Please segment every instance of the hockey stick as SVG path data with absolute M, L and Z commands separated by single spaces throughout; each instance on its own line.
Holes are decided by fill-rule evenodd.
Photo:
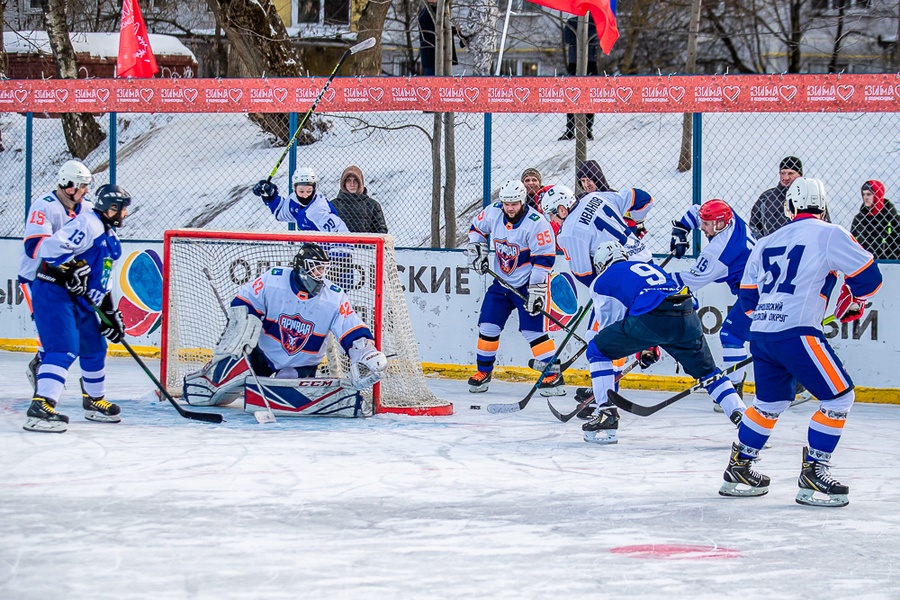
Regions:
M 574 330 L 578 327 L 582 319 L 590 310 L 592 303 L 592 299 L 585 307 L 576 313 L 576 317 L 572 327 L 562 341 L 556 352 L 546 364 L 537 381 L 526 396 L 520 402 L 509 404 L 490 404 L 486 407 L 488 412 L 494 414 L 508 413 L 521 411 L 529 402 L 546 376 L 568 342 L 574 334 Z
M 264 388 L 260 382 L 258 376 L 252 366 L 249 355 L 244 347 L 242 354 L 247 361 L 249 370 L 257 386 L 260 390 L 260 394 L 266 406 L 266 411 L 254 411 L 254 416 L 259 424 L 272 423 L 276 422 L 275 416 L 272 410 Z M 224 315 L 228 318 L 228 314 L 226 306 L 216 287 L 208 267 L 203 266 L 202 270 L 207 279 Z
M 322 89 L 318 93 L 312 105 L 307 111 L 274 167 L 266 178 L 269 183 L 277 172 L 284 159 L 289 151 L 291 146 L 302 131 L 305 124 L 315 110 L 336 75 L 345 61 L 349 56 L 374 47 L 377 40 L 373 37 L 365 40 L 347 49 L 341 57 L 332 72 Z
M 751 356 L 720 372 L 713 379 L 699 380 L 690 387 L 667 399 L 655 405 L 647 406 L 636 404 L 617 393 L 612 390 L 608 390 L 608 397 L 610 401 L 618 407 L 627 412 L 644 417 L 649 416 L 670 405 L 678 401 L 737 370 L 751 363 L 753 359 Z
M 137 354 L 123 336 L 119 343 L 123 345 L 129 353 L 153 382 L 161 393 L 175 408 L 182 417 L 195 420 L 213 423 L 220 423 L 224 420 L 222 414 L 190 411 L 183 408 L 175 401 L 165 388 Z M 89 305 L 98 315 L 101 321 L 108 327 L 114 327 L 114 325 L 96 304 L 88 296 L 82 296 Z
M 586 341 L 576 334 L 574 334 L 574 326 L 571 331 L 567 326 L 548 312 L 543 307 L 539 307 L 539 312 L 549 319 L 549 320 L 584 344 L 588 344 Z M 520 298 L 527 304 L 528 299 L 518 290 L 502 278 L 492 270 L 489 267 L 486 271 L 503 286 Z
M 592 394 L 580 402 L 574 411 L 564 414 L 559 412 L 552 404 L 549 398 L 547 400 L 548 406 L 551 412 L 556 418 L 565 423 L 569 421 L 595 399 Z M 635 360 L 627 366 L 619 373 L 616 376 L 615 381 L 618 382 L 626 375 L 636 368 L 640 364 L 640 360 Z

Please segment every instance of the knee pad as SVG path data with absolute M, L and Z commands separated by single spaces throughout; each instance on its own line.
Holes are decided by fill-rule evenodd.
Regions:
M 854 389 L 850 389 L 848 392 L 832 399 L 820 400 L 820 408 L 831 411 L 847 413 L 850 409 L 855 401 L 855 393 Z
M 486 338 L 499 338 L 502 331 L 501 327 L 495 324 L 491 323 L 483 323 L 479 325 L 479 335 Z

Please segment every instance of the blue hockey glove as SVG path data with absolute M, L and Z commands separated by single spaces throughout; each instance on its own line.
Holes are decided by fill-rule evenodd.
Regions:
M 275 184 L 265 180 L 261 180 L 253 188 L 252 193 L 257 196 L 261 197 L 264 202 L 268 203 L 275 199 L 278 195 L 278 188 Z
M 675 258 L 683 258 L 689 247 L 689 243 L 687 237 L 689 230 L 684 227 L 679 221 L 673 221 L 672 237 L 670 243 L 670 250 L 673 254 Z

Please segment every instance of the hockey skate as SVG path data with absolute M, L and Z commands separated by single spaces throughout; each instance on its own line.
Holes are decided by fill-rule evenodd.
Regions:
M 65 415 L 60 414 L 55 409 L 57 402 L 40 396 L 35 396 L 32 401 L 27 413 L 28 419 L 23 427 L 27 431 L 62 433 L 66 431 L 69 418 Z
M 121 421 L 120 410 L 119 406 L 102 398 L 95 398 L 86 393 L 82 382 L 81 386 L 83 399 L 83 407 L 85 411 L 85 419 L 97 422 L 117 423 Z
M 579 406 L 589 398 L 590 400 L 576 415 L 577 418 L 584 420 L 590 419 L 595 411 L 597 407 L 596 399 L 594 398 L 593 389 L 589 387 L 583 387 L 576 390 L 575 398 Z
M 841 484 L 831 476 L 830 471 L 831 464 L 824 462 L 811 461 L 807 460 L 808 448 L 804 447 L 801 473 L 798 479 L 799 490 L 795 500 L 799 504 L 810 506 L 833 507 L 842 507 L 849 504 L 849 486 Z M 826 495 L 827 499 L 815 497 L 816 492 Z
M 26 375 L 33 389 L 34 393 L 36 393 L 37 387 L 37 373 L 41 363 L 40 355 L 36 354 L 29 363 L 26 371 Z
M 583 437 L 586 442 L 604 445 L 611 445 L 617 443 L 617 432 L 619 420 L 618 410 L 609 403 L 599 407 L 593 418 L 582 426 L 583 433 Z
M 791 402 L 790 407 L 794 407 L 809 401 L 813 398 L 812 394 L 801 384 L 798 381 L 796 388 L 796 394 L 795 398 Z
M 752 466 L 753 460 L 740 458 L 739 454 L 740 448 L 739 443 L 733 442 L 729 463 L 723 476 L 724 482 L 719 491 L 719 495 L 730 497 L 748 497 L 765 495 L 768 491 L 770 478 L 753 470 Z M 738 485 L 750 486 L 738 489 Z
M 562 396 L 566 394 L 564 387 L 565 383 L 563 375 L 560 371 L 560 363 L 556 362 L 551 368 L 538 387 L 540 395 L 544 397 L 557 396 Z
M 477 371 L 468 381 L 469 389 L 470 393 L 477 393 L 486 392 L 492 379 L 492 374 L 481 371 Z

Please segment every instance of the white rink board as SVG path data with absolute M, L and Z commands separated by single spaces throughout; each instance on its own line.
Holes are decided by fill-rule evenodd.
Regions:
M 400 280 L 406 290 L 407 304 L 423 362 L 474 366 L 478 316 L 483 295 L 491 281 L 490 276 L 479 276 L 468 270 L 463 251 L 401 249 L 396 251 Z M 873 300 L 861 327 L 858 321 L 856 325 L 828 326 L 826 333 L 857 385 L 878 388 L 900 388 L 900 370 L 893 367 L 900 357 L 900 327 L 894 316 L 900 291 L 897 275 L 900 271 L 900 264 L 881 264 L 886 283 Z M 6 341 L 32 338 L 33 332 L 27 308 L 15 285 L 21 246 L 20 240 L 0 240 L 3 256 L 14 257 L 0 264 L 0 337 Z M 715 333 L 733 298 L 724 284 L 715 284 L 698 292 L 704 325 Z M 524 366 L 531 357 L 527 344 L 517 331 L 517 317 L 512 315 L 502 336 L 497 365 Z M 137 251 L 152 249 L 162 256 L 162 242 L 124 242 L 124 256 Z M 675 363 L 667 357 L 652 369 L 652 374 L 675 375 Z M 159 329 L 151 334 L 128 340 L 135 345 L 159 346 Z M 676 271 L 689 267 L 690 261 L 672 261 L 666 269 Z M 707 338 L 716 356 L 721 356 L 717 334 Z M 568 271 L 565 260 L 559 256 L 555 271 Z M 587 301 L 586 289 L 578 284 L 580 305 Z M 586 369 L 587 365 L 583 357 L 572 368 Z M 118 281 L 119 262 L 111 280 Z M 563 334 L 556 332 L 553 336 L 560 341 Z

